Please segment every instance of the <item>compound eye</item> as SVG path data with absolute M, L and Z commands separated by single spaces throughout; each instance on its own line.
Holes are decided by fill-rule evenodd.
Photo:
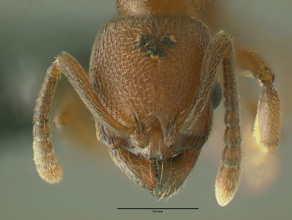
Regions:
M 221 86 L 219 82 L 217 82 L 215 86 L 213 91 L 212 98 L 213 109 L 216 109 L 219 105 L 221 101 L 222 97 L 222 93 Z
M 161 39 L 161 41 L 164 45 L 169 46 L 174 46 L 176 42 L 175 36 L 170 34 L 165 34 Z

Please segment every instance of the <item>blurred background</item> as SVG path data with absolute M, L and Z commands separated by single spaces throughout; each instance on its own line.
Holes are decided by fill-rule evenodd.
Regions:
M 78 123 L 77 135 L 69 137 L 70 127 L 56 130 L 52 122 L 52 133 L 57 155 L 64 168 L 64 178 L 60 184 L 49 185 L 41 180 L 35 171 L 32 150 L 32 117 L 36 98 L 46 71 L 58 53 L 66 51 L 75 57 L 87 71 L 92 44 L 98 29 L 116 14 L 114 2 L 110 0 L 50 0 L 0 0 L 0 174 L 0 220 L 35 219 L 65 220 L 84 219 L 216 219 L 288 219 L 292 217 L 291 202 L 292 191 L 291 156 L 291 110 L 292 105 L 290 99 L 292 90 L 290 85 L 292 64 L 291 54 L 292 50 L 292 17 L 291 12 L 292 4 L 291 0 L 218 0 L 218 6 L 213 19 L 214 30 L 223 29 L 233 35 L 237 44 L 254 49 L 259 52 L 272 67 L 276 75 L 275 86 L 280 94 L 282 103 L 282 140 L 279 150 L 274 154 L 264 154 L 259 151 L 252 135 L 252 129 L 257 100 L 261 91 L 255 82 L 238 74 L 240 92 L 243 139 L 242 183 L 234 200 L 226 208 L 218 207 L 214 194 L 214 184 L 223 145 L 223 104 L 215 112 L 213 133 L 204 148 L 198 163 L 177 196 L 159 202 L 146 191 L 136 186 L 115 166 L 107 152 L 106 147 L 95 142 L 93 122 L 86 109 L 79 107 L 79 102 L 74 93 L 68 86 L 64 76 L 57 90 L 56 99 L 53 103 L 52 120 L 60 113 L 61 106 L 72 98 L 77 107 L 71 107 L 81 120 L 72 122 L 72 126 Z M 167 210 L 160 214 L 155 214 L 150 210 L 117 210 L 118 207 L 198 207 L 200 210 L 189 210 L 185 211 Z

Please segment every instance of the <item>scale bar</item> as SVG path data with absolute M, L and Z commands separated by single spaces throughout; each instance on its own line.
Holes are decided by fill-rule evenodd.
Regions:
M 197 210 L 200 208 L 156 208 L 152 207 L 154 208 L 116 208 L 119 210 Z

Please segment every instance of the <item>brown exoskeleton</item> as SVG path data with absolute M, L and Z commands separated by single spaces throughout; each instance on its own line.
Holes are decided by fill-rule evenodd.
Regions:
M 225 116 L 224 120 L 226 127 L 224 137 L 225 147 L 222 154 L 221 165 L 218 171 L 215 186 L 216 197 L 219 205 L 224 206 L 230 202 L 236 193 L 240 179 L 241 141 L 237 85 L 235 73 L 235 54 L 231 36 L 222 31 L 211 37 L 208 27 L 202 21 L 202 16 L 212 1 L 208 0 L 115 0 L 120 14 L 112 20 L 101 30 L 94 43 L 90 63 L 89 78 L 76 59 L 67 53 L 61 53 L 47 71 L 35 108 L 33 136 L 34 161 L 38 172 L 42 179 L 50 183 L 58 183 L 62 177 L 62 169 L 55 155 L 50 137 L 49 120 L 49 112 L 55 89 L 61 74 L 65 75 L 95 119 L 97 138 L 106 144 L 114 161 L 129 178 L 142 187 L 150 190 L 153 195 L 161 198 L 175 194 L 194 166 L 210 133 L 212 125 L 213 111 L 220 99 L 221 90 L 217 80 L 217 66 L 222 61 L 223 71 Z M 264 90 L 259 101 L 255 125 L 256 139 L 266 150 L 273 150 L 278 146 L 280 137 L 280 104 L 279 95 L 273 87 L 274 75 L 271 69 L 257 53 L 251 50 L 238 50 L 237 56 L 241 67 L 251 72 L 250 76 L 254 78 Z

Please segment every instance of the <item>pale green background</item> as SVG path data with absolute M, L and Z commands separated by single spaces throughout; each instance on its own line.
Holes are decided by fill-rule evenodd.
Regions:
M 51 186 L 43 182 L 36 173 L 32 159 L 32 116 L 35 100 L 47 68 L 58 53 L 64 50 L 76 57 L 87 71 L 92 42 L 98 29 L 115 14 L 115 6 L 112 0 L 49 0 L 0 0 L 0 160 L 0 220 L 57 220 L 129 219 L 237 219 L 292 219 L 291 197 L 292 193 L 291 154 L 291 109 L 292 29 L 292 2 L 288 0 L 222 0 L 218 20 L 222 27 L 243 43 L 263 54 L 278 75 L 275 84 L 281 94 L 283 114 L 283 133 L 281 147 L 277 153 L 280 161 L 278 176 L 269 189 L 262 193 L 248 193 L 242 184 L 235 198 L 229 206 L 222 208 L 217 205 L 214 195 L 214 183 L 220 155 L 210 155 L 210 150 L 204 150 L 195 169 L 190 175 L 185 186 L 178 195 L 167 201 L 156 202 L 155 198 L 129 181 L 126 176 L 117 169 L 106 153 L 105 147 L 100 145 L 101 150 L 96 154 L 90 154 L 77 148 L 73 148 L 55 133 L 54 140 L 57 153 L 65 172 L 64 179 L 60 185 Z M 222 136 L 222 103 L 215 116 L 215 129 L 206 147 L 210 149 L 213 145 L 221 151 L 223 145 Z M 116 207 L 200 207 L 198 211 L 180 211 L 170 210 L 160 214 L 154 214 L 150 211 L 117 211 Z M 254 83 L 250 83 L 252 88 L 258 90 Z M 244 123 L 253 123 L 243 118 Z

